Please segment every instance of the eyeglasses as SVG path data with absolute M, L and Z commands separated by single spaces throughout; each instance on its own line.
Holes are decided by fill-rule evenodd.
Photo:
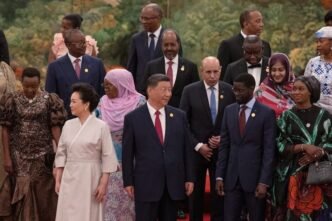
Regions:
M 159 17 L 157 16 L 150 17 L 140 16 L 140 20 L 143 21 L 150 21 L 154 19 L 157 19 Z

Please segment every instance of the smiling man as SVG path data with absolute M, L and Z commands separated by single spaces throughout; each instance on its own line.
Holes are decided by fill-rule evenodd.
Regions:
M 170 79 L 172 87 L 172 96 L 168 104 L 174 107 L 179 107 L 181 97 L 182 93 L 184 87 L 189 84 L 195 82 L 199 80 L 198 70 L 196 64 L 186 59 L 179 56 L 180 42 L 179 36 L 174 30 L 170 29 L 166 29 L 162 35 L 162 43 L 161 43 L 163 54 L 164 56 L 154 60 L 150 61 L 147 65 L 144 75 L 144 85 L 146 85 L 147 79 L 152 75 L 158 73 L 162 73 L 168 76 Z M 143 87 L 146 88 L 146 86 Z

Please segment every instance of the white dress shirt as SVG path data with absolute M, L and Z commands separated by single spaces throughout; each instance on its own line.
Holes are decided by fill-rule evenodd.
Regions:
M 252 75 L 254 77 L 255 81 L 256 85 L 255 83 L 255 91 L 259 86 L 261 78 L 262 66 L 261 67 L 249 68 L 247 68 L 248 73 Z M 247 66 L 248 67 L 252 65 L 246 62 Z M 262 58 L 261 61 L 258 63 L 262 64 Z
M 165 130 L 166 122 L 165 121 L 166 117 L 165 119 L 166 113 L 165 114 L 165 109 L 164 107 L 158 110 L 160 112 L 159 117 L 161 123 L 163 138 L 164 141 L 165 139 Z M 150 116 L 154 125 L 155 125 L 155 120 L 156 116 L 155 113 L 157 110 L 150 105 L 149 102 L 150 101 L 147 101 L 147 105 Z
M 154 40 L 155 44 L 155 48 L 156 47 L 160 34 L 162 28 L 161 24 L 158 29 L 154 32 L 149 32 L 147 33 L 148 37 L 148 46 L 150 46 L 151 38 L 150 39 L 150 34 L 154 34 L 155 36 L 154 38 L 155 42 Z
M 68 52 L 68 56 L 73 66 L 73 67 L 75 71 L 75 64 L 77 63 L 73 62 L 77 59 L 80 59 L 79 64 L 80 67 L 82 67 L 82 56 L 81 56 L 77 58 L 73 56 L 69 53 Z
M 176 79 L 177 75 L 178 68 L 179 62 L 179 58 L 177 54 L 172 61 L 171 59 L 172 63 L 173 62 L 172 66 L 173 76 L 172 80 L 173 79 L 172 85 L 174 86 L 175 84 Z M 167 75 L 168 63 L 170 60 L 165 57 L 164 56 L 165 62 L 165 71 L 166 75 Z

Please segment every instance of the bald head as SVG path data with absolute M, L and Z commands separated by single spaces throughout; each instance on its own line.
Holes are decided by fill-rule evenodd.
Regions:
M 212 86 L 216 85 L 219 81 L 221 71 L 221 67 L 218 58 L 212 56 L 208 56 L 203 59 L 201 63 L 200 74 L 201 72 L 201 77 L 207 85 Z

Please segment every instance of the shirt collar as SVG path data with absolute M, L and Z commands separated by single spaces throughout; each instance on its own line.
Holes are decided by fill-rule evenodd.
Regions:
M 147 104 L 148 110 L 151 116 L 155 116 L 155 112 L 158 111 L 148 103 L 150 102 L 148 101 L 145 103 Z M 165 107 L 164 107 L 160 109 L 159 110 L 160 114 L 165 116 Z
M 73 56 L 68 52 L 68 56 L 71 62 L 71 63 L 75 63 L 73 62 L 77 59 L 80 59 L 80 62 L 82 62 L 82 56 L 81 56 L 77 58 Z
M 154 32 L 150 32 L 146 33 L 148 34 L 148 38 L 150 34 L 154 34 L 155 35 L 155 39 L 159 39 L 160 31 L 161 33 L 162 26 L 160 25 L 158 29 Z
M 254 105 L 256 100 L 254 96 L 252 99 L 245 104 L 248 109 L 252 109 Z
M 178 53 L 172 60 L 173 64 L 177 64 L 178 62 Z M 165 64 L 169 63 L 167 62 L 170 61 L 169 59 L 164 56 L 165 62 Z
M 243 36 L 244 40 L 247 36 L 243 31 L 244 30 L 241 30 L 241 35 Z
M 210 86 L 203 80 L 205 87 L 206 90 L 210 90 L 209 89 L 211 86 Z M 216 83 L 213 87 L 212 85 L 213 88 L 218 91 L 219 89 L 219 83 Z
M 247 62 L 246 61 L 247 67 L 251 65 L 253 64 L 251 64 Z M 260 64 L 262 65 L 262 57 L 261 60 L 257 63 Z

